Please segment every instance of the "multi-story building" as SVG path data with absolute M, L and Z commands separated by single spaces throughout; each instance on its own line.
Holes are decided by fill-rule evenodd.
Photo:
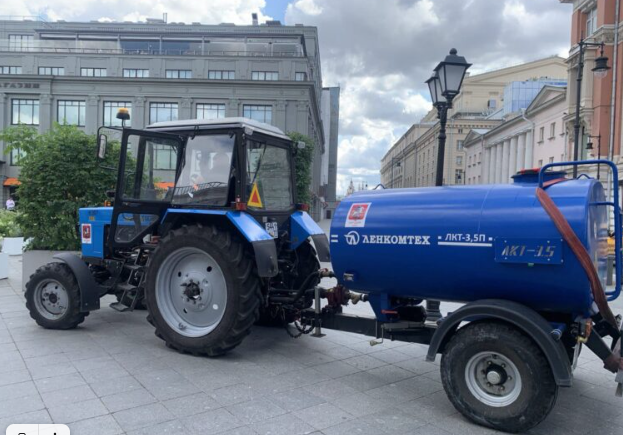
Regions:
M 415 175 L 415 163 L 412 159 L 407 161 L 404 156 L 414 156 L 412 149 L 415 145 L 415 141 L 423 134 L 431 128 L 434 124 L 433 122 L 423 122 L 412 125 L 407 131 L 388 152 L 383 158 L 381 164 L 381 184 L 387 188 L 408 186 L 412 182 Z
M 563 80 L 568 74 L 564 59 L 555 56 L 523 64 L 466 77 L 459 95 L 454 99 L 453 108 L 448 112 L 446 152 L 444 160 L 444 184 L 465 184 L 466 157 L 463 147 L 467 134 L 474 129 L 489 129 L 498 125 L 504 108 L 504 92 L 508 84 L 514 82 Z M 381 172 L 383 180 L 383 171 L 387 172 L 393 157 L 393 165 L 405 173 L 410 172 L 412 176 L 402 178 L 404 182 L 394 187 L 414 187 L 434 185 L 437 154 L 437 139 L 440 127 L 437 118 L 436 110 L 432 109 L 420 122 L 433 125 L 416 139 L 412 147 L 405 148 L 403 153 L 397 151 L 405 145 L 400 140 L 387 152 L 381 163 Z
M 284 26 L 275 21 L 245 26 L 229 24 L 212 25 L 172 23 L 157 20 L 135 23 L 12 21 L 0 21 L 0 129 L 17 124 L 33 125 L 43 133 L 55 122 L 72 124 L 88 133 L 95 133 L 99 125 L 119 125 L 114 115 L 120 106 L 131 110 L 131 127 L 142 128 L 154 122 L 180 119 L 243 116 L 274 125 L 286 132 L 295 131 L 311 136 L 316 146 L 312 188 L 315 200 L 312 209 L 317 220 L 323 207 L 320 202 L 320 179 L 322 156 L 327 151 L 321 118 L 322 81 L 317 28 L 302 25 Z M 13 152 L 0 167 L 0 175 L 4 178 L 3 201 L 19 175 L 19 152 Z
M 581 39 L 595 43 L 605 43 L 604 53 L 609 59 L 608 64 L 611 68 L 605 77 L 600 78 L 593 75 L 591 70 L 595 66 L 594 59 L 600 55 L 599 47 L 586 46 L 580 104 L 580 137 L 578 154 L 585 152 L 587 142 L 594 142 L 595 149 L 601 141 L 601 150 L 594 149 L 594 156 L 607 156 L 617 164 L 620 170 L 623 169 L 623 160 L 621 150 L 623 143 L 622 127 L 623 123 L 623 86 L 621 74 L 623 63 L 623 1 L 619 0 L 560 0 L 560 2 L 573 5 L 571 33 L 571 49 L 567 60 L 569 84 L 567 96 L 567 114 L 564 119 L 568 133 L 568 147 L 570 156 L 574 156 L 574 126 L 576 110 L 578 61 L 579 57 L 579 43 Z M 600 140 L 590 140 L 589 136 L 599 136 Z
M 519 105 L 519 111 L 511 112 L 499 125 L 490 129 L 474 129 L 467 135 L 464 145 L 466 152 L 466 184 L 479 184 L 508 183 L 512 181 L 511 177 L 518 171 L 526 168 L 541 167 L 545 164 L 566 160 L 566 132 L 563 121 L 567 109 L 566 100 L 566 88 L 548 85 L 543 87 L 525 110 Z

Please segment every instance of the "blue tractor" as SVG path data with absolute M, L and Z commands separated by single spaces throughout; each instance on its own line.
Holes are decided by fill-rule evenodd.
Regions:
M 294 143 L 276 127 L 244 118 L 228 118 L 215 120 L 188 120 L 156 123 L 143 130 L 120 128 L 121 147 L 116 190 L 109 192 L 111 206 L 79 209 L 82 258 L 69 254 L 58 254 L 56 261 L 37 270 L 26 285 L 27 307 L 38 324 L 48 329 L 71 329 L 79 325 L 91 311 L 100 309 L 100 297 L 111 294 L 119 300 L 111 306 L 121 312 L 146 306 L 149 321 L 169 347 L 191 354 L 213 356 L 222 354 L 240 344 L 254 323 L 289 323 L 313 303 L 313 290 L 320 280 L 320 261 L 329 261 L 328 241 L 325 234 L 306 212 L 306 206 L 296 201 L 294 156 L 303 143 Z M 104 158 L 108 142 L 106 133 L 98 134 L 98 155 Z M 126 110 L 117 114 L 120 119 L 130 118 Z

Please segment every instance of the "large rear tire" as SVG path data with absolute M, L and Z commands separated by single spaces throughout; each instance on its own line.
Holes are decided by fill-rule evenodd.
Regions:
M 549 364 L 545 356 L 538 346 L 527 336 L 512 326 L 504 323 L 483 321 L 469 325 L 459 330 L 452 338 L 444 350 L 441 363 L 441 375 L 444 388 L 448 397 L 458 411 L 475 423 L 506 432 L 514 433 L 527 431 L 545 419 L 555 404 L 558 389 Z
M 26 286 L 25 296 L 26 300 L 26 307 L 37 324 L 47 329 L 57 329 L 64 330 L 76 328 L 79 324 L 83 322 L 88 313 L 80 312 L 80 291 L 77 280 L 69 267 L 63 263 L 50 263 L 39 268 L 30 278 Z
M 181 352 L 213 357 L 224 354 L 240 344 L 258 317 L 261 297 L 259 281 L 252 258 L 240 239 L 228 231 L 211 226 L 205 227 L 199 225 L 185 227 L 172 231 L 160 241 L 158 247 L 150 257 L 147 267 L 145 291 L 145 303 L 149 313 L 148 319 L 156 328 L 155 334 L 165 341 L 167 346 Z

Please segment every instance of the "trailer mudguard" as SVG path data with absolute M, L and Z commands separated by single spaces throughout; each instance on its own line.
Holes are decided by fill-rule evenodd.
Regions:
M 323 262 L 329 262 L 330 258 L 329 245 L 327 237 L 325 233 L 311 217 L 305 212 L 297 211 L 292 214 L 290 218 L 291 236 L 291 248 L 294 249 L 298 248 L 307 238 L 311 237 L 314 243 L 319 260 Z
M 170 215 L 175 214 L 194 214 L 214 216 L 227 218 L 242 235 L 253 247 L 259 277 L 274 277 L 278 272 L 277 253 L 275 241 L 257 221 L 247 213 L 238 211 L 214 210 L 192 209 L 168 209 L 161 222 L 165 222 Z
M 71 253 L 60 253 L 53 256 L 53 258 L 64 262 L 72 271 L 78 283 L 80 291 L 80 312 L 88 312 L 100 309 L 100 297 L 103 291 L 99 284 L 95 280 L 87 264 L 79 257 Z
M 518 328 L 535 341 L 546 357 L 552 370 L 557 385 L 563 387 L 570 387 L 572 383 L 572 374 L 571 363 L 563 345 L 560 341 L 555 340 L 551 334 L 552 327 L 539 313 L 524 305 L 510 301 L 493 299 L 475 301 L 466 305 L 444 318 L 431 340 L 426 359 L 434 362 L 437 353 L 443 352 L 445 345 L 456 331 L 462 322 L 489 319 L 494 319 L 510 323 Z

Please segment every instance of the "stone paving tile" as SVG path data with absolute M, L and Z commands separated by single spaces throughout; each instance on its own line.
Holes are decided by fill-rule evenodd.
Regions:
M 187 433 L 187 430 L 182 423 L 178 420 L 169 421 L 140 429 L 127 432 L 127 435 L 165 435 L 169 434 L 174 435 L 179 435 Z
M 124 431 L 130 431 L 156 425 L 156 424 L 168 421 L 173 420 L 174 416 L 160 403 L 155 403 L 117 412 L 112 414 L 117 422 Z
M 268 396 L 267 399 L 289 412 L 325 403 L 325 399 L 322 398 L 304 389 L 295 389 Z
M 113 413 L 119 411 L 130 409 L 156 402 L 158 400 L 146 390 L 141 388 L 100 398 L 108 410 Z
M 326 403 L 300 410 L 294 411 L 294 415 L 316 429 L 321 430 L 343 423 L 354 418 L 353 416 L 345 411 L 343 411 L 331 404 Z
M 0 386 L 10 385 L 12 384 L 24 382 L 32 379 L 29 371 L 26 368 L 22 369 L 4 372 L 0 372 Z M 3 396 L 0 396 L 0 400 L 2 400 Z
M 55 407 L 65 405 L 71 406 L 72 404 L 86 401 L 97 398 L 95 394 L 88 385 L 79 385 L 73 387 L 50 391 L 41 393 L 43 400 L 47 407 Z
M 292 414 L 285 414 L 253 425 L 253 430 L 260 435 L 299 435 L 314 433 L 314 428 L 297 417 Z
M 229 434 L 234 429 L 244 425 L 242 422 L 232 414 L 223 408 L 221 408 L 216 410 L 210 411 L 185 418 L 181 420 L 185 427 L 194 434 L 216 434 L 226 432 Z
M 70 423 L 107 414 L 110 413 L 99 399 L 90 400 L 63 405 L 58 405 L 50 406 L 47 408 L 52 418 L 55 423 L 64 424 Z
M 40 410 L 38 411 L 29 412 L 17 415 L 13 415 L 9 417 L 0 418 L 0 434 L 6 432 L 7 427 L 13 424 L 48 424 L 53 422 L 47 410 Z
M 222 405 L 207 394 L 202 392 L 200 393 L 164 401 L 163 404 L 172 414 L 179 418 L 195 415 L 220 408 Z
M 105 415 L 103 416 L 97 417 L 84 420 L 69 424 L 71 435 L 115 435 L 124 434 L 123 430 L 111 415 Z
M 0 403 L 0 420 L 11 416 L 16 416 L 34 411 L 45 410 L 45 405 L 37 393 L 36 395 L 26 396 L 18 398 L 11 398 L 3 397 Z
M 252 424 L 278 416 L 286 413 L 287 411 L 279 406 L 269 401 L 261 400 L 252 400 L 240 403 L 226 407 L 225 409 L 238 418 L 242 422 L 245 424 Z

